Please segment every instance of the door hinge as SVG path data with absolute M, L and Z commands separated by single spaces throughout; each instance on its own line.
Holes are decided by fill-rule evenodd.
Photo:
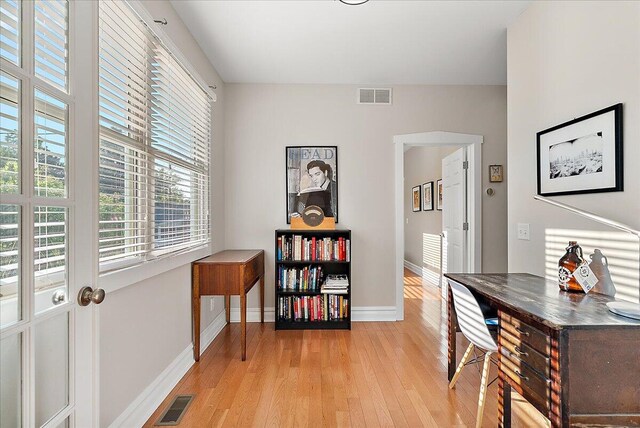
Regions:
M 463 169 L 468 170 L 469 168 L 469 161 L 463 161 Z
M 468 231 L 469 229 L 469 224 L 468 222 L 464 222 L 463 225 L 463 229 L 464 231 Z

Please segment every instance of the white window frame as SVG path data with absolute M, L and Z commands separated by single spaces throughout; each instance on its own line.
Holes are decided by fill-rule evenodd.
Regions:
M 186 265 L 196 260 L 210 255 L 212 250 L 212 241 L 211 218 L 209 218 L 209 240 L 201 246 L 195 247 L 185 244 L 190 249 L 181 251 L 175 246 L 165 251 L 161 250 L 148 251 L 146 261 L 140 262 L 139 258 L 128 258 L 100 263 L 99 286 L 107 292 L 111 292 L 145 280 L 152 277 Z M 218 97 L 162 29 L 152 24 L 154 20 L 140 0 L 127 0 L 127 2 L 146 24 L 160 41 L 201 88 L 211 99 L 211 115 Z M 209 212 L 212 212 L 211 182 L 212 178 L 212 163 L 210 157 L 208 174 L 209 184 Z M 213 140 L 213 127 L 208 140 L 211 147 Z M 150 148 L 146 151 L 152 158 L 154 154 L 154 149 Z M 149 160 L 148 170 L 153 168 L 153 160 Z M 95 224 L 97 235 L 100 225 Z M 149 236 L 153 236 L 153 231 L 148 231 Z M 96 126 L 100 126 L 96 117 Z M 148 222 L 149 228 L 152 222 Z

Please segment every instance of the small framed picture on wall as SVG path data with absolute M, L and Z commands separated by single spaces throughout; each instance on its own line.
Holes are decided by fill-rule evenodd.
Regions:
M 442 211 L 443 203 L 443 190 L 442 179 L 438 179 L 436 187 L 437 187 L 437 210 Z
M 421 211 L 421 186 L 416 186 L 412 188 L 412 208 L 413 212 L 417 212 Z
M 433 191 L 434 185 L 433 181 L 422 184 L 422 211 L 434 211 L 433 195 Z
M 489 181 L 492 182 L 502 182 L 503 180 L 503 166 L 501 165 L 490 165 L 489 168 Z

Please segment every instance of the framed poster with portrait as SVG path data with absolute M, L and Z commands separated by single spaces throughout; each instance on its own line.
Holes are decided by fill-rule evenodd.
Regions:
M 622 104 L 617 104 L 537 133 L 537 191 L 539 195 L 549 196 L 618 191 L 623 191 L 623 162 L 622 141 L 623 137 L 622 122 Z
M 434 184 L 432 180 L 431 182 L 422 184 L 422 211 L 434 211 L 433 194 Z
M 436 184 L 437 190 L 437 210 L 442 211 L 443 203 L 443 188 L 442 179 L 438 179 Z
M 412 210 L 413 212 L 417 212 L 421 211 L 421 186 L 416 186 L 412 188 Z
M 304 209 L 309 206 L 316 206 L 322 209 L 325 217 L 333 217 L 338 223 L 338 171 L 337 146 L 286 146 L 286 174 L 287 210 L 287 224 L 291 223 L 291 217 L 300 217 Z

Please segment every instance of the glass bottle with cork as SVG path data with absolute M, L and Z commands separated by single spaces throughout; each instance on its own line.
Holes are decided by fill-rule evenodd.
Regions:
M 576 279 L 573 274 L 585 261 L 583 257 L 582 249 L 577 243 L 577 241 L 570 241 L 565 254 L 559 261 L 559 269 L 558 273 L 559 283 L 559 288 L 564 291 L 581 292 L 585 292 Z

